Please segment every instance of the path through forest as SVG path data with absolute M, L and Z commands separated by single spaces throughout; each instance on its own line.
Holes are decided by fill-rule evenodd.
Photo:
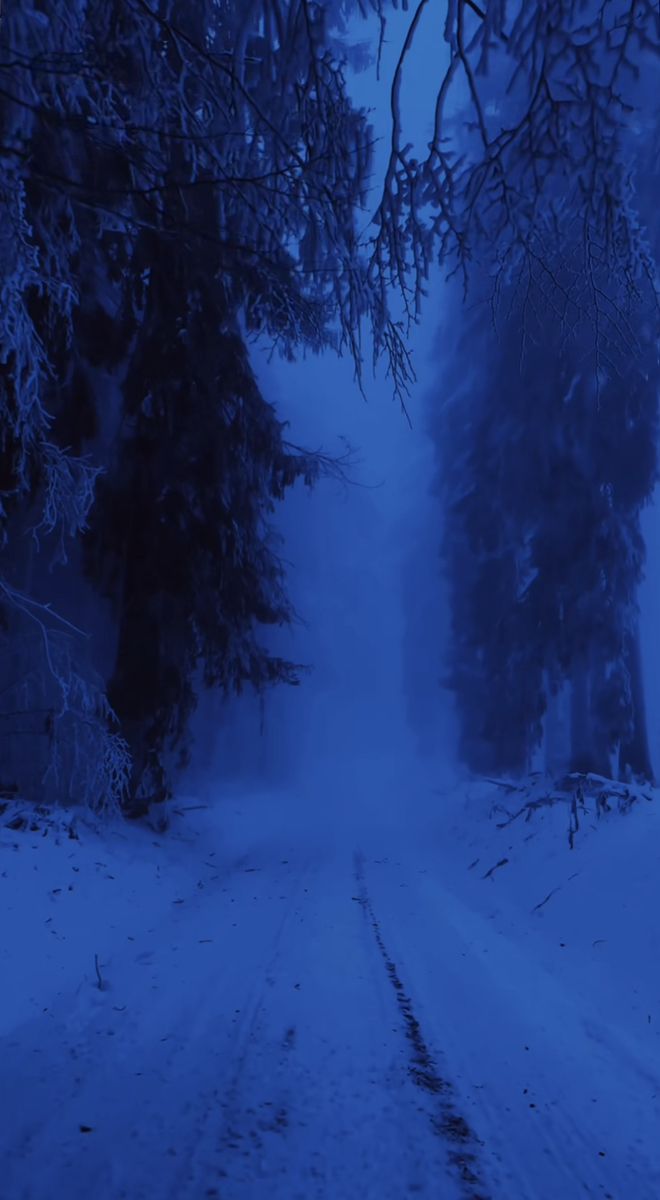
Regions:
M 655 1200 L 660 1196 L 660 1075 L 655 1027 L 645 1023 L 639 1036 L 608 1014 L 608 988 L 573 987 L 548 965 L 546 944 L 524 937 L 509 901 L 469 873 L 469 849 L 411 782 L 397 778 L 398 803 L 360 802 L 347 772 L 337 787 L 335 808 L 320 820 L 311 795 L 244 796 L 228 807 L 182 813 L 168 836 L 118 828 L 105 846 L 84 827 L 78 839 L 2 827 L 2 898 L 15 905 L 4 950 L 1 1080 L 5 1103 L 0 1130 L 1 1200 L 202 1200 L 402 1200 L 405 1196 L 444 1200 L 576 1200 L 580 1197 Z M 482 854 L 499 853 L 482 834 Z M 27 917 L 22 890 L 33 899 Z

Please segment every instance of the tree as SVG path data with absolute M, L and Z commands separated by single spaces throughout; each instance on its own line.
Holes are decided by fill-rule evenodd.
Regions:
M 527 313 L 546 298 L 569 323 L 588 315 L 603 343 L 623 338 L 623 317 L 642 291 L 653 293 L 655 271 L 635 205 L 626 155 L 627 130 L 651 102 L 660 36 L 660 17 L 653 1 L 611 4 L 604 0 L 534 0 L 530 3 L 420 0 L 414 11 L 393 80 L 391 152 L 376 217 L 378 228 L 372 249 L 371 274 L 384 298 L 392 278 L 397 282 L 412 317 L 417 313 L 427 274 L 436 258 L 461 270 L 467 283 L 474 258 L 494 268 L 492 290 L 495 301 L 513 279 L 521 284 Z M 444 17 L 445 58 L 428 140 L 422 148 L 406 127 L 402 102 L 407 67 L 425 30 L 436 40 Z M 570 217 L 573 260 L 571 286 L 552 272 L 557 237 L 566 231 L 566 214 Z
M 100 483 L 90 529 L 85 539 L 87 572 L 112 601 L 118 625 L 117 649 L 108 695 L 122 722 L 133 756 L 131 809 L 138 812 L 166 794 L 166 753 L 178 747 L 185 752 L 188 721 L 193 709 L 197 682 L 229 691 L 248 683 L 258 690 L 277 681 L 298 682 L 295 665 L 270 655 L 259 643 L 255 627 L 287 622 L 290 616 L 281 567 L 266 523 L 275 503 L 299 476 L 314 483 L 323 465 L 313 456 L 288 451 L 280 424 L 258 390 L 235 321 L 225 313 L 221 288 L 205 277 L 203 256 L 189 254 L 160 263 L 147 234 L 141 251 L 153 266 L 123 396 L 122 426 L 114 464 Z
M 256 626 L 289 619 L 282 572 L 266 521 L 274 503 L 299 476 L 309 484 L 336 464 L 293 448 L 251 374 L 237 315 L 242 308 L 244 326 L 270 331 L 288 352 L 300 340 L 318 347 L 330 339 L 321 289 L 298 284 L 292 254 L 274 234 L 298 209 L 265 205 L 270 183 L 231 174 L 256 168 L 254 100 L 244 121 L 211 83 L 226 80 L 220 49 L 209 50 L 213 28 L 186 12 L 169 27 L 144 4 L 129 9 L 81 9 L 55 19 L 56 51 L 32 45 L 44 32 L 37 7 L 16 22 L 15 72 L 36 61 L 43 72 L 28 75 L 27 95 L 12 102 L 30 113 L 22 138 L 39 166 L 26 179 L 36 262 L 53 262 L 72 303 L 63 316 L 53 289 L 27 289 L 23 297 L 43 348 L 39 398 L 47 397 L 58 447 L 92 448 L 104 470 L 85 543 L 87 574 L 115 606 L 117 652 L 110 672 L 108 716 L 118 715 L 133 758 L 125 805 L 134 814 L 168 793 L 167 759 L 172 750 L 183 749 L 197 681 L 230 689 L 298 679 L 294 665 L 268 654 L 257 639 Z M 240 245 L 245 214 L 236 203 L 236 192 L 262 213 L 264 245 Z M 238 147 L 218 174 L 218 157 L 230 120 Z M 160 82 L 167 104 L 154 100 L 153 82 Z M 80 88 L 70 96 L 72 73 L 80 71 Z M 53 124 L 64 136 L 57 144 L 50 135 Z M 339 213 L 342 201 L 340 185 L 334 189 Z M 219 35 L 228 33 L 212 12 Z
M 520 352 L 523 312 L 515 305 L 499 337 L 486 329 L 488 309 L 467 324 L 447 388 L 455 390 L 443 428 L 446 510 L 445 550 L 452 590 L 451 680 L 460 706 L 463 757 L 477 770 L 525 770 L 541 737 L 548 700 L 567 680 L 571 687 L 571 768 L 610 774 L 610 757 L 618 746 L 621 771 L 649 778 L 652 774 L 646 734 L 635 596 L 645 563 L 639 516 L 657 481 L 657 352 L 651 320 L 640 311 L 634 346 L 605 372 L 588 323 L 583 325 L 580 339 L 568 335 L 552 310 L 542 310 L 533 324 L 527 315 L 522 359 Z M 480 367 L 463 377 L 466 349 L 478 335 L 480 346 L 489 345 L 486 377 Z
M 0 737 L 2 748 L 2 787 L 8 795 L 16 791 L 19 778 L 23 792 L 38 800 L 44 777 L 54 797 L 68 798 L 73 787 L 81 800 L 100 808 L 118 806 L 127 776 L 126 749 L 100 682 L 88 669 L 80 653 L 79 632 L 24 589 L 20 561 L 29 563 L 40 540 L 48 541 L 57 557 L 66 560 L 66 544 L 85 530 L 98 471 L 92 464 L 58 444 L 53 435 L 52 420 L 44 401 L 43 385 L 50 368 L 43 330 L 34 316 L 35 300 L 45 297 L 60 311 L 60 330 L 69 336 L 72 304 L 66 280 L 42 263 L 28 217 L 29 202 L 26 185 L 12 165 L 0 180 L 0 202 L 3 219 L 0 253 L 0 545 L 4 565 L 0 577 L 0 642 L 2 646 Z M 33 742 L 37 749 L 26 755 L 24 748 Z

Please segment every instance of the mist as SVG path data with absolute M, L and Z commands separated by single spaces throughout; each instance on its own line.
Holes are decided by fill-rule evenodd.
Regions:
M 222 705 L 203 706 L 196 732 L 198 744 L 213 744 L 212 768 L 221 778 L 301 783 L 314 788 L 331 776 L 391 775 L 393 767 L 410 774 L 425 759 L 443 765 L 443 775 L 452 762 L 450 697 L 441 687 L 446 619 L 439 550 L 439 505 L 435 489 L 438 467 L 425 422 L 425 381 L 433 378 L 432 364 L 423 361 L 423 343 L 416 359 L 419 380 L 403 411 L 384 382 L 370 383 L 364 397 L 357 388 L 350 363 L 327 358 L 284 364 L 255 358 L 262 386 L 273 396 L 280 419 L 289 423 L 286 433 L 291 442 L 339 456 L 351 447 L 345 480 L 324 479 L 311 491 L 299 482 L 274 516 L 272 526 L 297 618 L 290 627 L 267 633 L 268 649 L 304 666 L 299 687 L 275 690 L 258 699 L 246 695 Z
M 260 697 L 246 695 L 226 701 L 203 696 L 194 726 L 197 749 L 192 776 L 199 785 L 204 778 L 278 786 L 295 780 L 314 789 L 319 804 L 336 803 L 337 774 L 360 780 L 355 792 L 366 805 L 370 789 L 363 786 L 377 772 L 395 804 L 394 769 L 399 779 L 423 775 L 425 789 L 463 769 L 457 761 L 453 699 L 445 684 L 445 653 L 449 624 L 441 558 L 442 508 L 438 493 L 441 467 L 429 425 L 437 400 L 442 361 L 437 335 L 444 304 L 443 272 L 438 268 L 430 278 L 423 318 L 409 327 L 406 339 L 415 377 L 408 394 L 398 398 L 382 363 L 373 374 L 369 333 L 363 337 L 364 374 L 359 382 L 349 356 L 307 355 L 288 363 L 264 342 L 252 343 L 252 364 L 292 443 L 340 458 L 349 451 L 345 482 L 325 479 L 309 490 L 299 480 L 272 517 L 273 536 L 286 570 L 286 584 L 297 616 L 290 627 L 263 635 L 268 649 L 306 667 L 298 688 L 279 688 Z M 386 164 L 390 133 L 390 87 L 410 15 L 403 11 L 390 13 L 377 74 L 375 56 L 369 70 L 348 73 L 350 95 L 369 112 L 375 139 L 372 180 L 364 221 Z M 403 88 L 402 107 L 407 125 L 422 144 L 430 135 L 430 112 L 439 48 L 434 36 L 424 36 L 414 45 Z M 355 43 L 364 42 L 365 24 L 359 20 L 352 25 Z

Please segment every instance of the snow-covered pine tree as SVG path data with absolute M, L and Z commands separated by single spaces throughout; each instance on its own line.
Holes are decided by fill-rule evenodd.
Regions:
M 450 398 L 434 429 L 441 447 L 445 514 L 445 553 L 451 592 L 450 680 L 457 696 L 462 732 L 462 753 L 472 768 L 481 771 L 525 771 L 541 738 L 548 697 L 566 682 L 570 684 L 572 745 L 565 748 L 567 766 L 611 774 L 611 755 L 619 748 L 621 769 L 648 779 L 651 775 L 638 647 L 637 591 L 645 563 L 639 513 L 650 498 L 657 479 L 657 350 L 649 310 L 639 309 L 628 353 L 612 338 L 610 359 L 605 364 L 587 320 L 566 328 L 549 305 L 532 316 L 512 295 L 507 323 L 489 331 L 491 308 L 484 304 L 465 326 L 449 370 L 442 375 Z M 490 349 L 483 366 L 466 367 L 474 341 Z
M 6 58 L 17 45 L 24 54 L 12 69 L 17 95 L 11 89 L 0 105 L 0 143 L 2 147 L 0 194 L 0 604 L 2 653 L 0 723 L 1 779 L 2 787 L 40 801 L 46 784 L 53 799 L 85 801 L 99 808 L 118 805 L 126 779 L 128 756 L 100 682 L 87 663 L 83 637 L 33 590 L 39 546 L 47 545 L 49 558 L 65 559 L 71 542 L 85 529 L 98 470 L 57 437 L 47 399 L 56 381 L 53 346 L 70 346 L 76 295 L 72 263 L 77 243 L 66 217 L 66 200 L 48 237 L 38 224 L 29 161 L 40 119 L 31 101 L 32 83 L 25 65 L 38 55 L 44 15 L 31 4 L 3 13 L 1 62 L 6 80 Z
M 292 449 L 252 375 L 241 330 L 267 332 L 286 354 L 297 344 L 332 345 L 342 333 L 328 321 L 335 284 L 329 272 L 297 272 L 303 241 L 314 235 L 316 252 L 327 257 L 339 236 L 351 238 L 353 209 L 368 152 L 365 121 L 344 96 L 342 71 L 328 59 L 314 64 L 319 77 L 311 84 L 309 55 L 323 31 L 292 24 L 277 47 L 285 94 L 279 114 L 270 97 L 270 49 L 235 4 L 188 6 L 78 4 L 65 12 L 50 4 L 35 5 L 8 21 L 12 61 L 4 63 L 16 90 L 9 96 L 7 144 L 21 143 L 31 233 L 42 279 L 48 263 L 65 289 L 66 309 L 52 287 L 25 288 L 21 296 L 45 362 L 36 410 L 50 426 L 55 463 L 77 464 L 65 447 L 90 451 L 104 471 L 85 544 L 86 573 L 114 605 L 116 649 L 108 686 L 134 759 L 124 804 L 135 812 L 166 793 L 165 755 L 183 747 L 197 679 L 227 689 L 297 679 L 294 666 L 266 653 L 255 627 L 289 618 L 281 568 L 267 522 L 274 503 L 301 476 L 309 483 L 334 465 L 325 458 Z M 322 178 L 345 138 L 357 151 L 329 191 Z M 56 499 L 50 486 L 46 512 L 52 526 Z M 320 117 L 333 104 L 334 120 L 327 129 Z M 318 228 L 308 220 L 313 194 Z M 89 466 L 88 505 L 95 473 Z
M 170 751 L 186 751 L 186 733 L 198 683 L 229 691 L 249 684 L 258 689 L 277 682 L 298 682 L 295 666 L 269 654 L 259 641 L 258 627 L 290 619 L 280 563 L 268 527 L 268 515 L 287 487 L 302 475 L 312 483 L 321 465 L 312 457 L 287 453 L 282 427 L 257 387 L 236 322 L 226 311 L 222 288 L 205 270 L 203 252 L 158 259 L 151 245 L 143 248 L 153 264 L 123 394 L 122 422 L 113 462 L 101 482 L 85 544 L 87 573 L 112 601 L 118 627 L 116 660 L 109 683 L 109 698 L 119 715 L 134 757 L 130 809 L 138 812 L 167 792 L 165 764 Z

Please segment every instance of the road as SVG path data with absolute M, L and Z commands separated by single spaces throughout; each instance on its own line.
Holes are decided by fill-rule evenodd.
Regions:
M 185 848 L 188 874 L 175 874 L 176 841 L 169 842 L 157 874 L 157 904 L 136 899 L 118 915 L 108 899 L 95 917 L 99 945 L 108 945 L 97 987 L 91 975 L 48 996 L 42 1010 L 14 1028 L 4 1041 L 1 1071 L 6 1106 L 0 1136 L 1 1200 L 202 1200 L 402 1200 L 409 1196 L 435 1200 L 658 1200 L 660 1192 L 658 1073 L 591 1009 L 586 1012 L 552 975 L 458 892 L 449 849 L 413 833 L 406 805 L 379 822 L 377 805 L 353 821 L 349 806 L 319 824 L 303 796 L 287 813 L 280 796 L 278 809 L 243 805 L 231 837 L 221 823 L 205 828 Z M 112 887 L 122 883 L 122 846 L 114 851 Z M 90 851 L 83 845 L 72 850 L 80 872 Z

